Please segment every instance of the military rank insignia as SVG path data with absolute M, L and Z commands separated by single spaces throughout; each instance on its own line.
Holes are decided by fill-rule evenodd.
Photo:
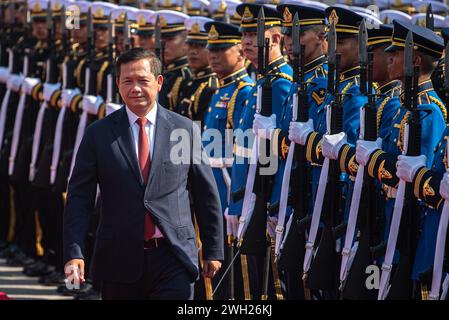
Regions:
M 321 89 L 317 91 L 313 91 L 312 94 L 312 99 L 318 104 L 316 105 L 321 105 L 323 103 L 325 95 L 325 90 L 326 89 L 322 88 Z

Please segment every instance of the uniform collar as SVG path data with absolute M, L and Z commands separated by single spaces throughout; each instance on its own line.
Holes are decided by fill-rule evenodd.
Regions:
M 325 62 L 326 62 L 326 57 L 323 55 L 320 56 L 309 62 L 304 66 L 305 68 L 305 73 L 308 73 L 312 71 L 321 65 Z
M 360 66 L 356 66 L 341 72 L 340 75 L 340 81 L 345 81 L 353 78 L 359 75 L 360 71 Z
M 418 94 L 421 94 L 428 91 L 433 90 L 433 85 L 431 79 L 428 79 L 418 84 Z
M 238 80 L 248 76 L 246 68 L 243 68 L 219 80 L 220 87 L 222 87 L 234 82 Z
M 287 63 L 284 57 L 282 56 L 280 56 L 269 63 L 268 67 L 267 74 L 276 74 L 280 72 L 279 68 L 280 69 L 283 66 L 287 64 Z M 256 77 L 259 79 L 263 78 L 262 77 L 260 74 Z
M 179 58 L 172 63 L 166 66 L 166 72 L 168 72 L 183 68 L 183 67 L 187 67 L 188 65 L 187 57 L 184 56 L 184 57 Z
M 210 77 L 215 75 L 214 71 L 213 73 L 210 67 L 207 67 L 203 69 L 194 74 L 193 79 L 194 80 L 206 78 Z
M 396 80 L 393 80 L 385 84 L 378 89 L 380 94 L 383 95 L 389 95 L 393 94 L 393 92 L 401 89 L 401 85 L 400 81 Z

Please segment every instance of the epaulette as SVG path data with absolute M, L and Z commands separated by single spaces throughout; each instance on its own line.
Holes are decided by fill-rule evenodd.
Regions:
M 247 86 L 253 86 L 253 84 L 251 83 L 245 82 L 241 81 L 243 82 L 239 82 L 237 89 L 234 92 L 228 104 L 227 123 L 226 127 L 229 129 L 234 127 L 233 117 L 233 113 L 235 106 L 236 101 L 239 91 L 243 88 Z

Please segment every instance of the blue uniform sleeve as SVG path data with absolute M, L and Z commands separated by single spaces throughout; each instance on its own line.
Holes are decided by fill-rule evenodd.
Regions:
M 446 126 L 444 118 L 442 113 L 438 106 L 432 103 L 433 104 L 425 104 L 419 105 L 418 109 L 427 110 L 431 111 L 429 115 L 424 111 L 420 112 L 422 120 L 421 125 L 422 125 L 421 148 L 421 154 L 426 155 L 427 159 L 426 165 L 429 169 L 432 165 L 434 156 L 434 150 L 438 143 L 444 131 Z

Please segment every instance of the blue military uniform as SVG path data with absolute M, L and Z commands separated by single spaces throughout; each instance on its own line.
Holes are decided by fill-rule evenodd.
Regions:
M 283 109 L 283 113 L 279 123 L 279 129 L 276 130 L 272 139 L 277 141 L 278 149 L 278 155 L 280 160 L 278 170 L 275 176 L 270 202 L 273 209 L 276 209 L 279 202 L 285 166 L 285 161 L 287 156 L 290 143 L 288 136 L 289 125 L 292 120 L 293 102 L 293 96 L 298 90 L 298 84 L 293 83 L 290 90 L 288 99 Z M 307 107 L 309 111 L 309 116 L 316 112 L 323 102 L 327 86 L 327 62 L 326 57 L 322 55 L 306 63 L 304 67 L 304 80 L 306 84 Z M 292 24 L 293 16 L 298 13 L 299 24 L 302 32 L 305 32 L 309 28 L 325 24 L 325 13 L 323 9 L 305 5 L 293 4 L 284 4 L 277 7 L 278 12 L 283 15 L 283 33 L 287 36 L 291 36 Z M 277 214 L 277 210 L 270 210 L 270 214 Z M 290 214 L 290 207 L 287 212 Z
M 378 150 L 372 154 L 368 166 L 368 173 L 383 183 L 388 194 L 392 194 L 391 198 L 395 198 L 395 190 L 399 181 L 396 175 L 396 164 L 397 156 L 403 151 L 404 133 L 404 127 L 410 115 L 409 111 L 401 106 L 394 117 L 390 131 L 383 143 L 382 150 Z M 427 157 L 427 168 L 438 160 L 434 150 L 438 143 L 445 128 L 446 109 L 434 89 L 431 80 L 429 79 L 418 84 L 418 110 L 422 110 L 421 115 L 422 120 L 421 147 L 421 153 Z M 404 40 L 409 30 L 413 32 L 416 50 L 436 58 L 441 56 L 443 49 L 442 40 L 427 29 L 402 22 L 394 21 L 393 45 L 386 50 L 398 50 L 397 44 Z M 422 233 L 416 255 L 416 262 L 413 273 L 413 279 L 417 280 L 420 272 L 433 263 L 433 256 L 436 232 L 438 225 L 437 213 L 429 209 L 425 215 L 422 209 L 423 214 L 421 223 Z M 386 225 L 388 226 L 393 211 L 394 199 L 389 199 L 386 203 Z M 425 172 L 421 170 L 416 177 L 415 186 L 424 187 L 426 180 L 422 180 Z M 388 231 L 386 226 L 384 238 L 387 239 Z M 403 96 L 401 96 L 401 105 L 403 102 Z M 394 259 L 397 261 L 398 255 Z
M 217 141 L 209 141 L 208 129 L 217 129 L 223 138 L 220 142 L 221 154 L 213 153 L 209 155 L 212 159 L 211 163 L 215 179 L 220 195 L 221 204 L 224 211 L 229 205 L 227 198 L 227 188 L 221 167 L 226 166 L 230 176 L 231 174 L 230 167 L 233 161 L 233 156 L 226 154 L 226 144 L 230 142 L 225 140 L 227 129 L 233 129 L 238 125 L 244 105 L 253 86 L 253 81 L 248 75 L 245 68 L 243 68 L 219 80 L 219 87 L 212 97 L 204 118 L 203 134 L 204 146 L 208 151 L 208 145 L 216 147 Z M 227 24 L 219 22 L 212 22 L 205 25 L 206 29 L 209 34 L 208 49 L 212 50 L 214 49 L 227 48 L 240 43 L 241 35 L 237 27 Z M 233 36 L 235 41 L 230 43 L 230 41 Z M 230 162 L 225 160 L 230 158 Z M 220 159 L 224 161 L 216 161 Z
M 267 77 L 259 77 L 256 82 L 256 86 L 252 88 L 238 124 L 235 127 L 245 133 L 246 130 L 251 131 L 249 134 L 249 139 L 241 139 L 237 138 L 235 142 L 235 155 L 231 178 L 231 192 L 235 194 L 240 192 L 245 188 L 247 175 L 247 170 L 254 136 L 251 129 L 253 125 L 254 114 L 256 113 L 257 87 L 262 86 Z M 269 63 L 267 70 L 267 76 L 271 77 L 272 83 L 272 113 L 276 115 L 278 126 L 283 112 L 283 108 L 290 92 L 292 77 L 292 70 L 282 55 Z M 242 17 L 242 23 L 239 30 L 246 32 L 256 32 L 257 13 L 260 9 L 261 5 L 247 4 L 243 4 L 237 7 L 237 10 Z M 265 16 L 266 16 L 265 24 L 266 28 L 276 26 L 280 26 L 281 22 L 277 12 L 264 5 Z M 229 214 L 234 215 L 241 215 L 243 200 L 234 201 L 231 197 L 231 202 L 229 208 Z

